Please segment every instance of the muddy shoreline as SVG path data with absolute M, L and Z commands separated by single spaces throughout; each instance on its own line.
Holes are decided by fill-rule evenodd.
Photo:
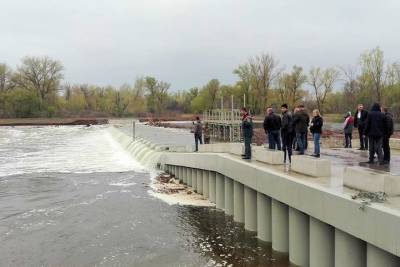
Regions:
M 88 126 L 93 125 L 97 125 L 108 124 L 109 120 L 105 118 L 48 118 L 36 118 L 34 119 L 0 119 L 0 126 L 53 126 L 76 125 L 86 125 Z

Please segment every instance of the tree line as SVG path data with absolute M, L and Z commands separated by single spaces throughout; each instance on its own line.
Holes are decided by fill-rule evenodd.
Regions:
M 308 72 L 298 65 L 285 69 L 273 55 L 264 53 L 250 58 L 232 70 L 239 80 L 233 84 L 221 84 L 218 79 L 213 79 L 201 87 L 196 87 L 175 92 L 171 92 L 169 83 L 150 76 L 138 77 L 133 84 L 126 83 L 119 87 L 82 84 L 70 84 L 64 80 L 64 67 L 61 62 L 47 57 L 26 57 L 22 59 L 20 65 L 13 69 L 4 63 L 0 64 L 0 117 L 9 117 L 96 116 L 138 116 L 150 114 L 160 115 L 166 112 L 198 113 L 221 106 L 221 98 L 223 106 L 230 109 L 232 95 L 235 107 L 243 106 L 246 97 L 246 106 L 255 114 L 262 114 L 268 106 L 278 106 L 282 103 L 286 103 L 291 107 L 301 103 L 309 109 L 317 108 L 323 113 L 343 113 L 354 110 L 358 102 L 368 107 L 375 101 L 389 108 L 397 119 L 400 114 L 400 63 L 390 63 L 385 60 L 383 51 L 378 47 L 362 53 L 354 66 L 311 67 Z

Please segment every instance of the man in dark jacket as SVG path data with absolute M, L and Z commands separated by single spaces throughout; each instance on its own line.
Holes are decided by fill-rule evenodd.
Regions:
M 385 114 L 381 112 L 380 104 L 374 103 L 371 110 L 368 114 L 365 124 L 365 135 L 368 136 L 369 148 L 369 159 L 368 163 L 374 163 L 375 152 L 378 156 L 378 160 L 379 164 L 383 164 L 383 152 L 382 147 L 384 134 L 387 132 L 386 127 L 386 118 Z
M 281 143 L 280 134 L 281 124 L 281 120 L 280 116 L 276 115 L 271 107 L 270 107 L 268 108 L 267 109 L 267 115 L 265 118 L 263 125 L 265 132 L 268 136 L 269 149 L 273 149 L 274 151 L 276 148 L 281 151 Z
M 307 134 L 309 122 L 309 116 L 304 109 L 304 106 L 301 105 L 297 107 L 300 109 L 293 115 L 293 126 L 295 131 L 296 137 L 296 141 L 299 148 L 300 153 L 298 154 L 303 155 L 304 155 L 304 151 L 306 147 L 307 138 Z
M 394 128 L 393 117 L 391 113 L 389 113 L 387 108 L 386 107 L 382 107 L 381 110 L 383 114 L 384 112 L 385 118 L 385 120 L 386 130 L 383 137 L 383 160 L 384 164 L 389 164 L 390 162 L 391 155 L 390 154 L 390 148 L 389 141 L 392 134 L 393 136 Z
M 282 148 L 284 152 L 284 161 L 286 164 L 287 156 L 288 155 L 289 162 L 291 162 L 292 149 L 293 145 L 293 140 L 294 136 L 292 116 L 290 112 L 289 113 L 287 104 L 282 104 L 281 107 L 282 115 L 281 126 Z
M 354 117 L 354 128 L 355 126 L 358 130 L 360 142 L 360 150 L 368 150 L 368 139 L 366 138 L 365 131 L 365 123 L 368 115 L 368 111 L 364 110 L 364 106 L 362 104 L 358 104 L 357 110 Z
M 242 120 L 242 131 L 244 140 L 245 152 L 243 158 L 244 159 L 251 159 L 251 143 L 253 135 L 253 124 L 252 119 L 249 115 L 246 108 L 242 108 L 241 110 Z
M 193 122 L 193 130 L 195 141 L 195 150 L 197 153 L 198 149 L 198 145 L 199 143 L 202 144 L 202 123 L 199 117 L 196 117 L 196 122 Z

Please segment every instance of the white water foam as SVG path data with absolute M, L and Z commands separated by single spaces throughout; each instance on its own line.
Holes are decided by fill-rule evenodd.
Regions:
M 141 172 L 145 169 L 140 163 L 133 159 L 129 153 L 119 145 L 106 129 L 108 127 L 100 126 L 85 127 L 79 126 L 64 126 L 60 127 L 5 127 L 0 130 L 0 176 L 7 176 L 17 174 L 51 172 L 75 173 L 110 172 L 119 172 L 132 171 Z

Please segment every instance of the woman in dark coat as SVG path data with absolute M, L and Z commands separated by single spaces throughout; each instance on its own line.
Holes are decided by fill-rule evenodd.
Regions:
M 313 117 L 311 123 L 310 130 L 313 136 L 314 144 L 314 153 L 312 156 L 320 158 L 320 140 L 322 132 L 323 120 L 318 109 L 315 109 L 313 112 Z

